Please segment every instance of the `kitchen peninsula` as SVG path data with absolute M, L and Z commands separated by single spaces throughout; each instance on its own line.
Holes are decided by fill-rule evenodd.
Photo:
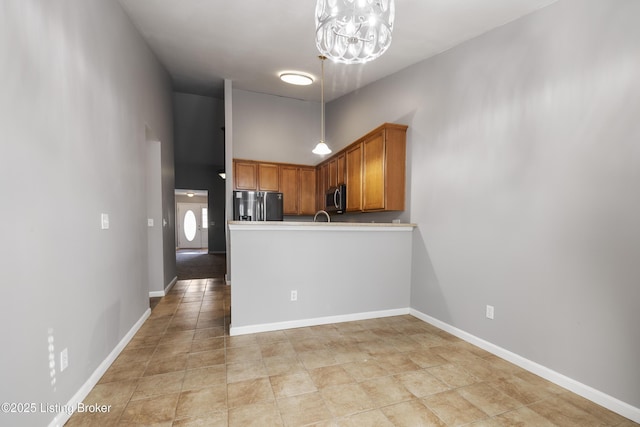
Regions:
M 409 312 L 412 239 L 414 224 L 366 223 L 257 222 L 229 221 L 231 265 L 231 335 L 236 335 L 339 322 L 405 314 Z

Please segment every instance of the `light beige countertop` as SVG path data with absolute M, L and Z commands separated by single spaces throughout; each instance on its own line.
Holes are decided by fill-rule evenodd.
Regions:
M 365 223 L 353 222 L 313 222 L 291 221 L 228 221 L 229 229 L 232 230 L 305 230 L 309 231 L 318 230 L 330 230 L 335 231 L 339 230 L 348 231 L 410 231 L 418 225 L 411 223 L 379 223 L 369 222 Z

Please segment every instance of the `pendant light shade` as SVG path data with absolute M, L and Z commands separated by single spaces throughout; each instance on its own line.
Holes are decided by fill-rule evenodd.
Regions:
M 377 58 L 383 54 L 389 47 L 391 43 L 395 12 L 394 0 L 317 0 L 315 20 L 316 24 L 316 45 L 321 54 L 336 62 L 350 64 L 362 64 Z
M 317 145 L 311 152 L 318 155 L 326 155 L 332 152 L 328 146 L 325 141 L 325 115 L 324 92 L 324 62 L 326 58 L 325 56 L 318 56 L 321 61 L 321 138 Z

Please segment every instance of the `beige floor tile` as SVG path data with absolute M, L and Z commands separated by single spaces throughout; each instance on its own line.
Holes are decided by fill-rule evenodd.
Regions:
M 309 374 L 317 388 L 323 388 L 331 386 L 355 382 L 355 380 L 341 365 L 335 365 L 333 366 L 329 366 L 317 368 L 309 371 Z
M 139 380 L 137 388 L 131 397 L 131 400 L 147 399 L 154 396 L 166 394 L 172 394 L 179 393 L 181 390 L 185 374 L 184 370 L 170 373 L 144 377 Z
M 277 404 L 283 420 L 286 426 L 302 426 L 330 420 L 332 416 L 321 395 L 316 392 L 280 399 L 278 399 Z
M 497 390 L 486 383 L 479 383 L 469 386 L 460 388 L 456 390 L 461 396 L 488 415 L 492 416 L 509 411 L 522 406 L 520 402 Z
M 182 391 L 204 388 L 219 384 L 226 384 L 226 365 L 215 365 L 208 367 L 190 370 L 186 371 L 182 387 Z
M 394 426 L 401 427 L 409 427 L 424 426 L 445 427 L 444 422 L 420 401 L 414 400 L 410 401 L 388 406 L 381 409 L 387 418 L 392 422 Z
M 422 368 L 414 362 L 405 354 L 393 354 L 389 355 L 384 355 L 375 357 L 375 359 L 379 364 L 385 368 L 385 370 L 391 374 L 395 374 L 408 372 L 420 370 Z
M 122 413 L 126 405 L 122 403 L 116 405 L 112 405 L 107 412 L 94 412 L 74 413 L 72 417 L 65 423 L 65 427 L 93 427 L 97 426 L 102 427 L 118 427 L 122 425 L 119 420 Z
M 247 405 L 235 408 L 229 410 L 229 427 L 259 427 L 272 426 L 274 427 L 283 426 L 282 419 L 275 402 L 268 402 L 266 403 L 260 403 L 251 405 Z
M 161 423 L 170 422 L 174 419 L 176 411 L 176 407 L 179 397 L 178 393 L 167 395 L 157 396 L 147 399 L 130 401 L 121 415 L 120 422 L 124 424 L 126 422 L 140 425 Z
M 225 336 L 226 346 L 228 348 L 239 347 L 243 347 L 255 345 L 259 345 L 255 334 L 249 334 L 251 335 L 229 336 Z
M 194 340 L 198 340 L 207 338 L 224 337 L 225 335 L 225 327 L 221 326 L 215 326 L 215 327 L 200 329 L 196 329 L 194 336 Z
M 306 368 L 310 370 L 321 367 L 334 365 L 339 364 L 335 357 L 335 354 L 331 350 L 324 349 L 320 350 L 307 351 L 298 353 L 298 358 Z
M 359 384 L 352 383 L 352 384 L 339 385 L 325 388 L 320 391 L 329 409 L 335 417 L 342 417 L 372 409 L 376 406 Z
M 227 382 L 230 383 L 247 380 L 265 377 L 268 375 L 264 364 L 262 360 L 254 361 L 240 363 L 228 364 L 226 365 L 227 369 Z
M 410 391 L 406 389 L 402 383 L 397 379 L 391 376 L 387 376 L 365 381 L 360 383 L 360 385 L 370 397 L 376 406 L 380 407 L 399 402 L 411 400 L 415 397 Z
M 439 355 L 430 348 L 426 348 L 419 351 L 413 351 L 406 353 L 407 358 L 408 357 L 421 368 L 426 368 L 448 364 L 449 362 L 445 359 Z
M 587 413 L 592 417 L 607 425 L 616 426 L 624 422 L 626 419 L 620 415 L 617 414 L 582 397 L 570 392 L 566 392 L 557 396 L 557 399 L 579 408 Z
M 260 351 L 263 358 L 278 357 L 295 357 L 297 356 L 296 352 L 293 347 L 289 341 L 269 341 L 260 344 Z
M 374 410 L 368 411 L 352 415 L 339 420 L 339 425 L 342 427 L 361 427 L 365 426 L 370 427 L 394 427 L 394 425 L 384 414 L 379 408 Z
M 185 331 L 167 331 L 160 340 L 159 345 L 168 344 L 173 344 L 185 342 L 191 342 L 194 337 L 195 331 L 191 330 Z
M 257 341 L 261 345 L 265 343 L 269 343 L 281 341 L 288 341 L 286 334 L 282 331 L 271 331 L 269 332 L 260 333 L 255 335 Z
M 460 395 L 456 391 L 452 390 L 441 393 L 424 398 L 422 400 L 426 406 L 448 425 L 461 425 L 470 423 L 481 419 L 488 418 L 488 415 Z
M 521 408 L 501 414 L 493 418 L 492 418 L 500 427 L 523 426 L 548 427 L 557 427 L 548 420 L 527 407 L 521 407 Z
M 85 403 L 90 404 L 97 404 L 118 405 L 127 403 L 136 389 L 138 383 L 137 378 L 123 381 L 102 383 L 97 384 L 90 392 L 84 400 Z
M 228 411 L 220 411 L 218 412 L 213 412 L 202 416 L 196 417 L 183 418 L 178 420 L 174 421 L 172 427 L 228 427 Z
M 196 352 L 216 350 L 224 349 L 224 337 L 215 337 L 213 338 L 194 339 L 191 344 L 190 352 L 194 353 Z
M 488 382 L 491 386 L 501 391 L 524 405 L 528 405 L 535 402 L 540 401 L 550 396 L 546 391 L 535 386 L 515 376 L 512 376 L 507 378 L 499 379 Z
M 341 365 L 350 375 L 358 381 L 362 381 L 378 377 L 389 375 L 389 372 L 382 366 L 374 360 L 369 360 L 361 362 L 354 362 Z
M 250 361 L 259 360 L 262 358 L 261 350 L 259 345 L 255 344 L 255 345 L 228 348 L 226 351 L 228 363 L 238 363 Z
M 183 341 L 185 342 L 167 343 L 160 344 L 156 347 L 156 351 L 152 359 L 156 359 L 154 361 L 161 358 L 164 359 L 168 358 L 170 356 L 187 353 L 191 351 L 192 343 L 191 341 Z
M 148 364 L 143 376 L 150 376 L 183 370 L 186 368 L 187 360 L 187 353 L 182 353 L 177 355 L 164 358 L 157 358 L 154 356 Z
M 311 378 L 307 372 L 299 372 L 297 373 L 278 375 L 269 377 L 274 393 L 277 398 L 288 397 L 311 392 L 317 391 L 317 389 Z
M 187 363 L 187 369 L 193 369 L 216 365 L 225 364 L 225 349 L 220 349 L 218 350 L 213 350 L 194 353 L 189 353 Z
M 427 368 L 428 372 L 449 386 L 453 388 L 461 387 L 473 384 L 479 382 L 477 378 L 466 372 L 460 365 L 447 364 L 434 367 Z
M 267 372 L 269 376 L 287 374 L 301 372 L 305 372 L 306 370 L 301 361 L 296 358 L 288 358 L 275 357 L 271 358 L 263 358 L 263 362 Z
M 110 366 L 99 381 L 100 384 L 112 382 L 124 381 L 142 377 L 145 371 L 148 362 L 132 362 L 130 363 L 124 363 L 118 364 L 114 363 L 111 367 Z
M 248 405 L 268 401 L 273 401 L 275 398 L 269 378 L 260 378 L 227 384 L 228 408 L 234 408 L 240 406 Z
M 592 417 L 585 411 L 560 399 L 553 398 L 540 401 L 528 406 L 528 408 L 535 412 L 539 415 L 550 421 L 552 424 L 564 427 L 590 427 L 601 426 L 603 423 L 596 418 Z
M 201 416 L 210 412 L 221 411 L 227 409 L 227 394 L 226 385 L 221 384 L 214 386 L 195 390 L 183 391 L 179 396 L 179 400 L 176 409 L 176 417 L 180 418 Z
M 420 398 L 446 391 L 450 389 L 448 385 L 438 379 L 425 370 L 421 370 L 404 374 L 397 375 L 398 380 L 404 385 L 406 389 L 412 393 L 416 397 Z

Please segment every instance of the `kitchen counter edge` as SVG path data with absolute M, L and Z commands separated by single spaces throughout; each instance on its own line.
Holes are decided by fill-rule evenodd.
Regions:
M 228 221 L 229 230 L 303 230 L 307 231 L 322 230 L 365 231 L 411 231 L 418 225 L 411 223 L 367 223 L 345 222 L 309 222 L 287 221 Z

